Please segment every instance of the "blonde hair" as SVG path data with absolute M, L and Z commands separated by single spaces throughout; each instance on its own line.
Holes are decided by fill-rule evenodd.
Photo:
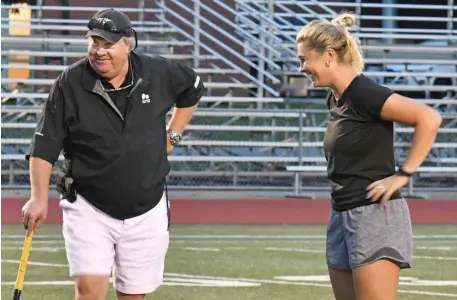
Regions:
M 354 14 L 346 12 L 340 14 L 331 21 L 323 20 L 313 20 L 301 29 L 297 35 L 296 40 L 297 43 L 306 43 L 309 48 L 314 50 L 319 53 L 323 53 L 325 50 L 332 49 L 337 53 L 339 61 L 352 67 L 360 74 L 364 68 L 364 63 L 363 54 L 358 41 L 349 31 L 348 28 L 352 27 L 355 23 L 356 18 Z

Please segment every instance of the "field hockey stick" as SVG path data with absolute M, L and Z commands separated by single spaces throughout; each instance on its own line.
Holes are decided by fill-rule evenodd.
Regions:
M 13 300 L 20 300 L 21 295 L 25 276 L 25 274 L 27 267 L 30 250 L 32 242 L 33 235 L 33 231 L 28 235 L 26 236 L 23 247 L 20 264 L 19 267 L 15 284 L 15 287 Z

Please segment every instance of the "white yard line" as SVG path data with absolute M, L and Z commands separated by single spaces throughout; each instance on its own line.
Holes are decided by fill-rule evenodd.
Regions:
M 64 242 L 64 240 L 33 240 L 32 243 L 32 247 L 37 244 L 63 244 Z M 24 241 L 12 240 L 2 240 L 1 244 L 4 245 L 23 245 L 24 243 Z
M 457 294 L 448 293 L 438 292 L 416 291 L 418 290 L 398 290 L 399 293 L 408 294 L 420 295 L 427 296 L 437 296 L 446 297 L 450 297 L 454 298 L 457 297 Z
M 331 287 L 330 284 L 317 283 L 301 282 L 292 281 L 276 280 L 254 279 L 244 278 L 231 278 L 223 277 L 207 276 L 191 275 L 171 273 L 166 273 L 166 275 L 179 277 L 180 276 L 190 278 L 202 279 L 219 280 L 236 280 L 246 282 L 260 283 L 290 285 L 308 286 L 325 287 Z M 407 294 L 411 294 L 431 296 L 452 297 L 457 297 L 457 294 L 447 293 L 432 292 L 413 290 L 399 290 L 399 293 Z
M 244 240 L 230 239 L 219 240 L 217 239 L 182 239 L 180 240 L 171 240 L 170 243 L 175 244 L 235 244 L 244 243 L 242 244 L 249 243 L 258 243 L 258 244 L 271 242 L 271 240 L 263 239 Z M 310 244 L 325 245 L 325 240 L 297 240 L 286 239 L 282 240 L 274 240 L 275 243 L 279 243 Z
M 268 247 L 263 249 L 270 251 L 290 252 L 295 252 L 312 253 L 325 253 L 325 250 L 317 249 L 296 248 L 282 248 L 272 247 Z
M 171 235 L 171 238 L 178 239 L 249 239 L 269 239 L 290 240 L 299 239 L 312 240 L 316 239 L 321 240 L 325 240 L 326 236 L 324 235 L 237 235 L 225 234 L 223 235 Z M 457 234 L 446 234 L 438 235 L 413 235 L 414 239 L 420 240 L 449 239 L 457 239 Z
M 230 250 L 246 250 L 249 248 L 245 247 L 225 247 L 225 249 Z
M 457 257 L 450 257 L 434 256 L 414 256 L 412 257 L 418 259 L 435 260 L 444 260 L 457 261 Z
M 210 252 L 219 252 L 220 250 L 221 249 L 215 248 L 209 248 L 193 247 L 185 247 L 182 249 L 193 251 Z
M 33 238 L 34 240 L 39 239 L 63 239 L 63 237 L 62 235 L 54 234 L 47 234 L 49 235 L 43 234 L 39 234 L 37 231 L 37 233 Z M 16 235 L 6 234 L 1 236 L 2 239 L 23 239 L 25 238 L 25 234 L 23 235 Z
M 63 251 L 66 249 L 63 247 L 32 247 L 32 250 L 35 252 L 58 252 Z M 2 246 L 1 249 L 2 250 L 18 251 L 22 251 L 24 249 L 21 247 L 6 247 Z
M 305 286 L 326 287 L 330 289 L 331 285 L 326 283 L 319 283 L 305 282 L 281 280 L 258 279 L 246 278 L 234 278 L 214 276 L 194 275 L 174 273 L 165 273 L 165 276 L 173 278 L 166 279 L 165 285 L 192 285 L 192 283 L 199 285 L 205 285 L 205 280 L 211 280 L 219 282 L 206 282 L 206 284 L 214 284 L 222 286 L 231 286 L 229 282 L 232 282 L 234 286 L 250 286 L 246 283 L 259 284 L 271 284 L 290 285 Z M 447 293 L 433 292 L 414 290 L 399 290 L 399 293 L 429 296 L 450 297 L 457 297 L 457 294 Z M 24 285 L 74 285 L 73 281 L 35 281 L 33 282 L 25 282 Z M 64 264 L 55 264 L 40 262 L 29 262 L 30 265 L 57 267 L 68 267 Z M 21 261 L 15 260 L 2 260 L 2 262 L 15 263 L 17 264 Z M 2 285 L 14 285 L 16 282 L 2 282 Z M 192 279 L 186 281 L 185 279 Z
M 31 265 L 47 267 L 54 267 L 63 268 L 67 268 L 68 266 L 67 264 L 45 263 L 47 262 L 36 262 L 30 261 L 26 264 Z M 1 262 L 4 263 L 10 263 L 19 264 L 20 262 L 20 260 L 10 260 L 2 259 Z
M 268 251 L 290 252 L 294 252 L 313 253 L 325 253 L 325 250 L 317 249 L 297 248 L 284 248 L 270 247 L 266 247 L 268 248 L 263 248 Z M 456 261 L 457 257 L 453 257 L 433 256 L 414 256 L 412 257 L 417 259 L 436 260 L 445 260 Z
M 455 246 L 416 246 L 416 249 L 421 250 L 425 250 L 442 251 L 457 251 L 457 247 Z
M 301 235 L 299 234 L 295 235 L 285 234 L 281 235 L 259 234 L 214 234 L 209 235 L 193 234 L 172 234 L 170 238 L 175 239 L 241 239 L 245 239 L 249 240 L 254 239 L 270 239 L 289 240 L 287 239 L 295 240 L 293 239 L 302 240 L 314 240 L 316 239 L 321 240 L 326 238 L 325 235 L 316 234 L 314 235 Z M 421 240 L 449 239 L 453 239 L 457 241 L 457 234 L 441 234 L 429 235 L 414 235 L 414 239 Z M 34 240 L 41 239 L 63 239 L 62 235 L 41 235 L 37 234 L 34 238 Z M 24 239 L 24 235 L 2 235 L 2 239 Z

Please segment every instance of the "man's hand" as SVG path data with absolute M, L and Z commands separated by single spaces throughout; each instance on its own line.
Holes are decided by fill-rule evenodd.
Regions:
M 167 154 L 170 154 L 173 150 L 174 148 L 172 144 L 171 143 L 170 136 L 167 134 L 166 133 L 167 139 Z
M 27 202 L 23 207 L 22 210 L 24 228 L 27 230 L 27 234 L 29 234 L 33 231 L 36 231 L 45 220 L 47 216 L 48 208 L 48 199 L 40 199 L 32 197 Z

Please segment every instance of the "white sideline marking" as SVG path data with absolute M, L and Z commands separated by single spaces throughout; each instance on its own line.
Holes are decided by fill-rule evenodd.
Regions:
M 424 295 L 431 296 L 432 296 L 451 297 L 453 297 L 451 298 L 457 297 L 457 294 L 446 293 L 438 292 L 416 291 L 418 290 L 398 290 L 399 293 L 408 294 Z
M 416 249 L 421 250 L 433 250 L 446 251 L 450 251 L 457 250 L 457 247 L 447 246 L 417 246 Z
M 270 251 L 293 252 L 297 252 L 312 253 L 325 253 L 325 250 L 315 249 L 294 248 L 280 248 L 272 247 L 268 247 L 264 249 Z
M 67 268 L 69 266 L 66 264 L 58 264 L 54 263 L 36 262 L 30 261 L 26 264 L 31 265 L 33 265 L 47 267 L 63 267 Z M 11 263 L 18 264 L 22 261 L 18 260 L 10 260 L 2 259 L 1 261 L 7 263 Z
M 273 279 L 274 280 L 263 279 L 234 278 L 214 276 L 193 275 L 174 273 L 165 273 L 164 276 L 173 278 L 165 278 L 164 285 L 176 285 L 194 286 L 198 283 L 198 286 L 258 286 L 263 283 L 268 284 L 294 285 L 303 286 L 331 287 L 331 284 L 321 283 L 302 282 L 290 280 L 281 280 Z M 457 297 L 457 294 L 421 291 L 413 290 L 399 290 L 399 293 L 448 297 Z M 31 282 L 25 282 L 26 285 L 74 285 L 73 281 L 33 281 Z M 29 262 L 30 265 L 34 265 L 56 267 L 67 267 L 67 265 L 61 264 L 55 264 L 39 262 Z M 321 282 L 326 275 L 322 276 L 308 276 L 308 278 L 320 279 Z M 2 260 L 2 262 L 9 262 L 18 263 L 21 261 L 15 260 Z M 2 285 L 14 285 L 16 282 L 2 282 Z M 412 280 L 416 278 L 405 277 L 404 279 Z M 439 284 L 440 280 L 435 282 Z
M 250 282 L 245 282 L 238 280 L 222 280 L 200 279 L 189 278 L 167 277 L 165 275 L 163 285 L 176 286 L 182 286 L 197 287 L 195 286 L 204 287 L 253 287 L 260 286 L 260 283 Z M 23 283 L 26 285 L 45 285 L 47 286 L 52 285 L 65 286 L 70 285 L 74 285 L 73 281 L 65 280 L 67 281 L 27 281 Z M 15 285 L 15 282 L 2 282 L 2 285 Z M 109 280 L 112 284 L 113 280 L 114 279 L 110 278 Z
M 450 260 L 452 261 L 457 260 L 457 257 L 450 257 L 434 256 L 413 256 L 413 258 L 421 259 L 438 260 Z
M 39 285 L 37 286 L 43 285 L 48 286 L 55 285 L 59 286 L 74 285 L 74 282 L 72 281 L 24 281 L 24 284 L 25 286 L 30 285 Z M 5 285 L 15 285 L 15 282 L 3 282 L 0 284 Z
M 325 235 L 298 235 L 257 235 L 233 234 L 211 235 L 198 235 L 200 234 L 192 235 L 181 235 L 171 235 L 171 239 L 277 239 L 281 240 L 288 239 L 307 239 L 311 240 L 316 239 L 326 239 Z M 413 238 L 416 239 L 426 239 L 424 240 L 433 239 L 457 239 L 457 234 L 439 234 L 437 235 L 414 235 Z M 52 235 L 43 235 L 37 234 L 34 238 L 34 240 L 39 239 L 59 239 L 63 240 L 63 236 L 58 234 Z M 24 239 L 25 235 L 2 235 L 2 239 Z
M 185 275 L 183 274 L 165 273 L 171 276 L 175 275 L 184 276 L 192 278 L 206 279 L 225 280 L 239 280 L 247 282 L 251 282 L 275 284 L 297 285 L 306 286 L 329 287 L 332 285 L 328 284 L 318 283 L 300 282 L 294 281 L 272 280 L 256 279 L 238 278 L 216 277 L 211 276 L 207 276 Z M 446 293 L 432 292 L 421 291 L 413 290 L 399 290 L 399 293 L 409 294 L 426 295 L 432 296 L 453 297 L 457 297 L 457 294 Z M 408 277 L 404 279 L 409 279 Z
M 203 279 L 218 280 L 226 280 L 231 281 L 236 280 L 240 280 L 244 282 L 262 283 L 273 284 L 299 285 L 306 286 L 315 286 L 330 287 L 330 284 L 319 284 L 303 282 L 291 282 L 279 280 L 262 279 L 240 278 L 233 278 L 216 276 L 194 275 L 183 274 L 171 273 L 164 273 L 168 276 L 177 276 L 187 278 Z
M 419 286 L 423 287 L 427 286 L 431 287 L 444 286 L 450 286 L 454 287 L 457 286 L 457 281 L 421 280 L 417 278 L 411 277 L 400 277 L 400 286 Z M 279 276 L 274 278 L 284 280 L 291 282 L 313 281 L 322 282 L 330 282 L 330 279 L 328 275 L 310 275 L 306 276 Z M 426 295 L 432 296 L 455 297 L 457 296 L 457 294 L 446 293 L 438 292 L 432 292 L 412 290 L 399 290 L 399 293 L 409 294 Z
M 314 253 L 325 253 L 325 250 L 313 249 L 293 248 L 282 248 L 268 247 L 264 249 L 270 251 L 291 252 L 295 252 Z M 457 260 L 457 257 L 453 257 L 433 256 L 414 256 L 412 257 L 418 259 L 439 260 L 450 260 L 452 261 Z
M 65 250 L 65 248 L 63 247 L 33 247 L 32 246 L 31 251 L 38 252 L 59 252 Z M 23 249 L 23 247 L 1 247 L 1 250 L 5 250 L 22 251 Z
M 221 250 L 217 248 L 208 248 L 192 247 L 186 247 L 183 249 L 188 250 L 194 251 L 211 252 L 217 252 Z
M 63 236 L 61 235 L 55 234 L 43 235 L 38 233 L 33 237 L 34 241 L 36 239 L 63 239 Z M 1 235 L 2 239 L 23 239 L 25 238 L 25 234 L 23 235 Z
M 245 250 L 248 248 L 246 247 L 226 247 L 226 249 L 231 250 Z
M 33 245 L 40 244 L 63 244 L 64 242 L 64 240 L 33 240 L 32 243 L 32 247 L 33 249 Z M 2 241 L 2 244 L 5 245 L 23 245 L 24 241 L 10 240 L 6 240 L 8 241 Z
M 171 238 L 178 239 L 277 239 L 281 240 L 288 239 L 326 239 L 326 235 L 232 235 L 229 234 L 225 235 L 171 235 Z M 457 235 L 414 235 L 413 238 L 416 239 L 457 239 Z

